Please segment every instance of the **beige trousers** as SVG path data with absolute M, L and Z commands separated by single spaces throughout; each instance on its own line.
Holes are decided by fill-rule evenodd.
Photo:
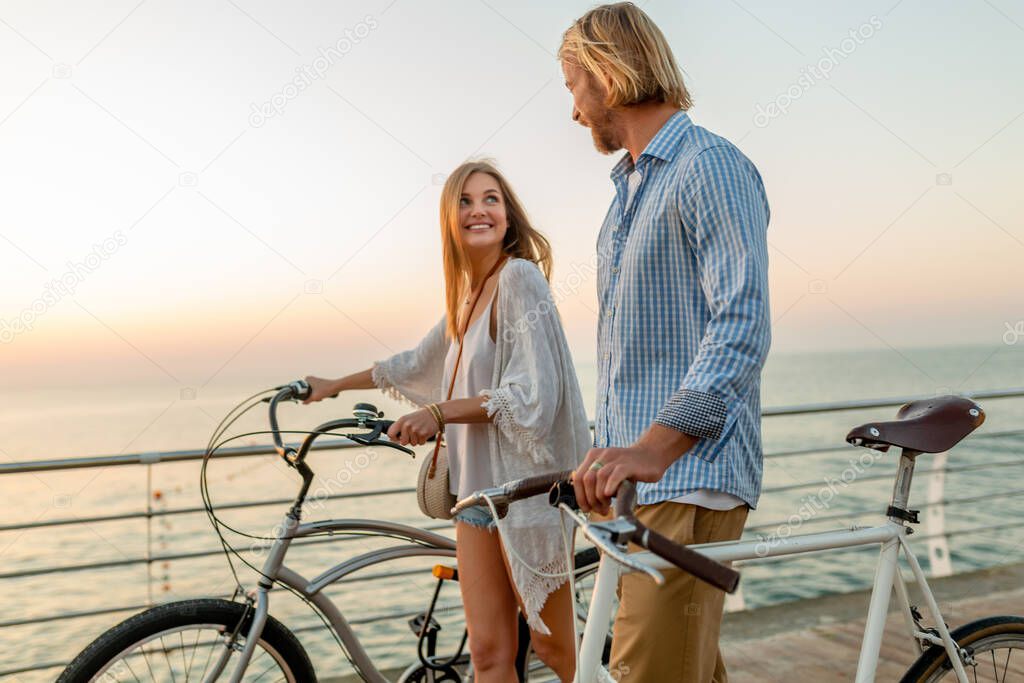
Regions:
M 620 604 L 613 631 L 613 642 L 609 670 L 620 683 L 726 683 L 727 674 L 718 645 L 725 593 L 679 570 L 662 570 L 667 582 L 659 587 L 646 574 L 630 573 L 623 576 L 619 588 Z M 681 503 L 663 502 L 637 507 L 637 517 L 646 525 L 679 543 L 694 544 L 738 539 L 741 535 L 749 510 L 748 506 L 741 505 L 731 510 L 718 511 Z

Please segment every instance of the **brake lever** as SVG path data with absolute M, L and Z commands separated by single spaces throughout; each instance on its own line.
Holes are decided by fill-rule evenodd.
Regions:
M 608 554 L 621 564 L 634 570 L 647 574 L 660 586 L 665 582 L 664 576 L 657 570 L 636 559 L 632 555 L 620 550 L 614 539 L 623 532 L 619 529 L 609 529 L 606 522 L 591 523 L 582 515 L 572 510 L 564 504 L 559 507 L 570 514 L 583 531 L 584 536 L 603 552 Z M 613 520 L 614 523 L 621 520 Z
M 343 435 L 345 438 L 365 446 L 385 446 L 399 450 L 411 456 L 415 457 L 415 451 L 392 441 L 386 441 L 379 438 L 380 434 L 378 432 L 376 438 L 367 438 L 367 435 L 351 434 Z

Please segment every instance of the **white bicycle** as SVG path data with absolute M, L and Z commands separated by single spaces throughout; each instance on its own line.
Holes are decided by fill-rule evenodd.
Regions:
M 660 584 L 665 580 L 659 570 L 674 566 L 729 592 L 735 590 L 740 575 L 722 563 L 877 544 L 881 546 L 855 678 L 857 683 L 874 682 L 890 597 L 894 589 L 910 639 L 917 651 L 918 658 L 901 679 L 902 683 L 921 683 L 948 680 L 962 683 L 1024 681 L 1024 652 L 1013 661 L 1013 651 L 1024 648 L 1024 617 L 993 615 L 949 631 L 921 568 L 908 542 L 919 512 L 908 508 L 911 482 L 917 456 L 947 451 L 984 422 L 984 412 L 974 402 L 962 397 L 950 396 L 910 402 L 900 409 L 894 421 L 864 424 L 846 435 L 850 444 L 885 451 L 891 446 L 901 449 L 899 467 L 884 525 L 798 535 L 766 541 L 735 541 L 689 546 L 679 545 L 647 528 L 634 516 L 635 487 L 625 481 L 615 500 L 615 519 L 593 523 L 578 512 L 567 473 L 533 477 L 479 492 L 457 503 L 456 510 L 487 503 L 500 517 L 512 502 L 548 491 L 549 501 L 563 512 L 602 553 L 577 661 L 576 683 L 614 680 L 600 664 L 618 580 L 623 571 L 642 571 Z M 926 627 L 921 611 L 912 603 L 897 560 L 902 550 L 933 625 Z M 648 552 L 626 553 L 629 541 L 646 548 Z

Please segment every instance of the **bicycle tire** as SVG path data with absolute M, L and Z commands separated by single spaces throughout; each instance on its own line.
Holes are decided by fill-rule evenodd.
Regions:
M 218 599 L 194 599 L 165 604 L 140 612 L 108 630 L 91 643 L 67 666 L 56 683 L 86 683 L 102 676 L 132 648 L 147 643 L 158 634 L 177 628 L 201 625 L 233 632 L 245 615 L 239 632 L 243 637 L 252 621 L 252 609 L 247 612 L 244 604 Z M 286 680 L 315 683 L 316 675 L 307 653 L 293 633 L 274 617 L 268 615 L 258 646 L 270 655 L 286 671 Z M 203 645 L 215 651 L 216 645 Z M 131 676 L 137 680 L 134 670 Z M 146 656 L 147 669 L 150 664 Z M 192 663 L 188 662 L 190 671 Z
M 996 673 L 996 680 L 1000 680 L 998 672 L 1000 664 L 995 655 L 995 645 L 1010 645 L 1019 649 L 1024 649 L 1024 618 L 1015 616 L 997 616 L 981 619 L 964 625 L 951 632 L 952 639 L 975 658 L 975 666 L 983 666 L 985 672 L 991 666 Z M 944 648 L 937 645 L 931 645 L 916 661 L 902 678 L 900 683 L 933 683 L 942 679 L 948 675 L 950 680 L 956 680 L 950 661 Z M 990 664 L 984 653 L 992 653 L 992 659 Z M 1006 665 L 1010 664 L 1008 654 Z

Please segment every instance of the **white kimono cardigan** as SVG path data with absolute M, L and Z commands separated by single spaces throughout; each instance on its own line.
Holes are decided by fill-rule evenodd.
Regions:
M 528 476 L 577 468 L 592 443 L 581 393 L 561 323 L 546 279 L 535 263 L 517 258 L 509 260 L 500 272 L 498 285 L 496 350 L 491 389 L 480 392 L 487 399 L 483 404 L 492 420 L 489 431 L 491 469 L 496 485 Z M 499 522 L 515 584 L 524 604 L 528 625 L 542 633 L 550 633 L 539 614 L 548 596 L 567 580 L 566 559 L 562 541 L 559 512 L 550 506 L 543 495 L 512 504 L 507 517 Z M 393 397 L 421 406 L 444 400 L 447 388 L 442 386 L 445 359 L 450 343 L 447 334 L 444 317 L 415 348 L 374 364 L 372 373 L 373 383 Z

